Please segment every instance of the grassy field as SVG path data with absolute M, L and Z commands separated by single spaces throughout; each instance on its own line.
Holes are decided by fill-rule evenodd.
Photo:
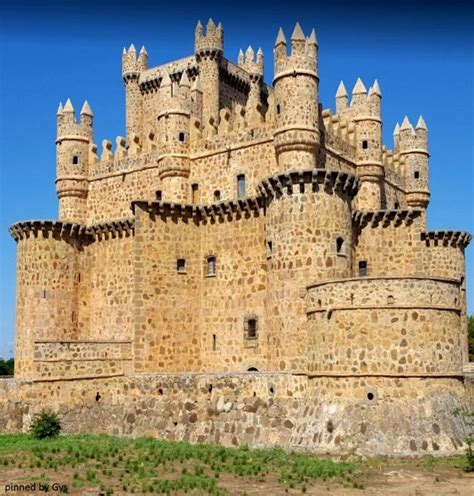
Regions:
M 323 494 L 340 495 L 391 494 L 397 495 L 474 494 L 474 476 L 463 472 L 463 457 L 406 459 L 399 460 L 373 459 L 362 461 L 334 461 L 305 454 L 286 453 L 280 449 L 225 448 L 220 446 L 155 440 L 150 438 L 128 439 L 107 436 L 75 435 L 61 436 L 51 440 L 36 440 L 26 435 L 2 435 L 0 439 L 0 493 L 21 494 L 40 494 L 48 488 L 48 493 L 93 494 L 254 495 L 276 496 L 290 494 Z M 29 484 L 35 484 L 34 491 L 19 493 Z
M 238 480 L 259 483 L 269 482 L 283 494 L 290 489 L 298 489 L 298 493 L 305 493 L 315 479 L 325 480 L 334 479 L 346 486 L 359 487 L 356 475 L 358 464 L 353 462 L 335 462 L 305 455 L 289 454 L 280 449 L 251 450 L 246 447 L 228 448 L 212 445 L 193 445 L 181 442 L 162 441 L 148 438 L 127 439 L 104 436 L 77 435 L 61 436 L 51 440 L 36 440 L 26 435 L 2 435 L 0 439 L 0 475 L 5 484 L 11 482 L 23 483 L 37 481 L 43 484 L 60 483 L 68 488 L 69 493 L 74 489 L 96 488 L 105 494 L 119 492 L 132 494 L 151 493 L 166 494 L 185 493 L 197 490 L 194 494 L 224 495 L 233 493 L 225 488 L 238 484 Z

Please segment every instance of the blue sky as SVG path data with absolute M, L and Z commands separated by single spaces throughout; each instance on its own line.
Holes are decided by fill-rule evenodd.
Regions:
M 473 168 L 474 104 L 473 16 L 467 2 L 438 3 L 400 0 L 387 7 L 383 2 L 342 0 L 335 5 L 314 1 L 309 4 L 298 2 L 232 2 L 219 6 L 206 2 L 125 2 L 98 0 L 94 2 L 17 0 L 14 5 L 0 7 L 0 258 L 0 356 L 10 356 L 14 340 L 15 244 L 6 231 L 9 225 L 19 220 L 57 218 L 57 201 L 54 188 L 56 111 L 59 101 L 70 97 L 78 111 L 87 98 L 95 114 L 95 143 L 124 134 L 124 91 L 121 79 L 121 49 L 132 42 L 139 48 L 143 43 L 148 50 L 150 67 L 192 53 L 194 28 L 198 18 L 205 22 L 210 15 L 225 26 L 225 57 L 236 61 L 238 49 L 250 45 L 264 49 L 266 81 L 271 82 L 273 73 L 272 49 L 279 25 L 290 37 L 295 21 L 299 20 L 306 34 L 316 27 L 320 49 L 320 98 L 324 108 L 334 107 L 334 95 L 341 78 L 350 91 L 359 75 L 369 87 L 377 77 L 383 93 L 384 142 L 391 148 L 393 127 L 406 113 L 414 124 L 421 113 L 429 127 L 431 203 L 428 212 L 428 229 L 458 229 L 474 232 Z M 467 249 L 469 313 L 474 313 L 474 287 L 473 247 Z

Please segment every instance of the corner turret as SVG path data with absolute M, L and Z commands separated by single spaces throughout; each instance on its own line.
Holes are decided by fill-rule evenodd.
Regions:
M 93 113 L 87 101 L 85 101 L 80 113 L 80 122 L 76 122 L 75 113 L 71 100 L 69 98 L 63 108 L 60 103 L 57 114 L 56 160 L 57 166 L 56 189 L 59 201 L 59 220 L 80 223 L 86 222 L 86 204 L 88 189 L 89 147 L 93 142 Z
M 125 85 L 126 93 L 126 133 L 128 138 L 133 134 L 141 136 L 143 129 L 143 106 L 142 95 L 139 86 L 139 80 L 140 74 L 148 68 L 148 54 L 144 46 L 142 47 L 137 58 L 136 49 L 132 43 L 128 50 L 123 49 L 122 58 L 122 77 Z
M 221 23 L 216 27 L 212 19 L 208 20 L 205 35 L 200 20 L 196 26 L 195 35 L 195 53 L 197 62 L 199 66 L 199 75 L 203 93 L 202 116 L 203 125 L 208 125 L 212 118 L 213 123 L 217 125 L 219 116 L 219 102 L 220 88 L 219 69 L 222 59 L 224 44 L 224 33 Z
M 286 39 L 281 27 L 275 43 L 274 54 L 274 94 L 276 113 L 276 127 L 274 135 L 274 142 L 280 171 L 315 168 L 316 164 L 316 153 L 320 142 L 318 122 L 319 122 L 318 89 L 319 81 L 317 69 L 318 63 L 318 48 L 315 31 L 306 39 L 298 22 L 294 29 L 291 39 L 291 53 L 287 55 Z
M 428 158 L 429 160 L 427 128 L 423 118 L 420 115 L 415 130 L 406 115 L 399 130 L 399 137 L 398 141 L 400 157 L 404 164 L 405 175 L 406 195 L 407 203 L 410 208 L 417 208 L 426 209 L 428 205 L 430 195 L 428 177 Z
M 174 85 L 168 72 L 164 72 L 159 91 L 160 106 L 163 110 L 158 114 L 158 133 L 160 140 L 158 147 L 159 176 L 162 183 L 162 190 L 163 200 L 175 203 L 188 203 L 188 179 L 190 172 L 189 146 L 190 140 L 190 123 L 191 113 L 194 103 L 190 97 L 191 87 L 188 75 L 185 70 L 181 75 L 179 83 Z

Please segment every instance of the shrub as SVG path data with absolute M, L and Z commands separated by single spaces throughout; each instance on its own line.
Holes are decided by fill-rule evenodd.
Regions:
M 30 429 L 30 433 L 34 438 L 38 439 L 42 439 L 51 438 L 57 436 L 60 432 L 61 428 L 60 421 L 58 415 L 54 412 L 45 410 L 38 414 L 36 414 L 31 425 Z

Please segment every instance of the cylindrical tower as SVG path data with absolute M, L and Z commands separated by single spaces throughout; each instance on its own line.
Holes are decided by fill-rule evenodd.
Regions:
M 352 234 L 351 201 L 357 190 L 357 180 L 355 176 L 321 169 L 278 175 L 263 181 L 259 188 L 262 195 L 266 197 L 266 226 L 269 263 L 266 311 L 266 321 L 269 328 L 269 368 L 275 370 L 305 370 L 307 334 L 305 288 L 314 281 L 329 280 L 336 278 L 347 277 L 351 274 L 352 254 Z
M 283 172 L 294 170 L 302 170 L 316 167 L 316 154 L 320 141 L 318 123 L 318 87 L 319 81 L 317 69 L 318 53 L 318 48 L 315 31 L 306 39 L 301 28 L 297 22 L 291 38 L 291 54 L 287 55 L 286 39 L 281 28 L 276 39 L 274 51 L 274 93 L 276 113 L 276 128 L 274 134 L 274 142 L 279 168 Z
M 202 26 L 199 21 L 195 31 L 195 53 L 199 68 L 199 74 L 202 91 L 202 122 L 205 127 L 212 118 L 214 125 L 218 124 L 220 104 L 219 103 L 220 93 L 219 70 L 223 53 L 224 37 L 223 29 L 221 23 L 216 27 L 212 19 L 209 20 L 206 27 L 206 33 L 204 36 Z
M 160 140 L 158 147 L 158 159 L 160 163 L 159 176 L 161 181 L 162 197 L 163 201 L 175 203 L 188 203 L 190 194 L 188 190 L 188 180 L 190 172 L 190 163 L 189 154 L 191 105 L 190 92 L 190 83 L 186 71 L 183 71 L 179 85 L 172 84 L 169 74 L 165 73 L 161 83 L 160 91 L 160 104 L 162 110 L 158 116 L 158 125 Z
M 357 173 L 361 182 L 359 192 L 356 199 L 357 209 L 374 211 L 384 208 L 382 200 L 382 185 L 384 174 L 382 158 L 382 135 L 381 102 L 382 94 L 377 79 L 368 94 L 365 87 L 359 77 L 353 90 L 350 112 L 352 121 L 355 123 L 357 140 L 356 153 Z
M 428 205 L 430 196 L 428 178 L 428 162 L 429 156 L 427 138 L 427 131 L 426 124 L 420 115 L 415 131 L 407 117 L 405 117 L 400 128 L 398 141 L 400 156 L 404 164 L 405 176 L 406 195 L 407 205 L 411 208 L 417 208 L 426 209 Z
M 57 120 L 56 160 L 57 164 L 56 189 L 59 200 L 59 220 L 80 223 L 86 223 L 87 219 L 88 171 L 89 147 L 93 142 L 93 114 L 89 104 L 85 102 L 80 113 L 80 123 L 76 123 L 74 109 L 69 98 L 63 108 L 59 107 Z
M 42 359 L 35 356 L 35 342 L 45 340 L 77 340 L 77 288 L 78 272 L 77 249 L 77 226 L 51 221 L 34 221 L 32 222 L 21 222 L 12 226 L 9 231 L 17 242 L 16 335 L 15 377 L 25 379 L 35 378 L 35 368 L 34 359 Z
M 139 85 L 139 81 L 140 73 L 146 70 L 148 66 L 148 55 L 144 46 L 140 51 L 138 59 L 134 45 L 132 44 L 127 51 L 124 47 L 122 57 L 122 77 L 125 85 L 126 95 L 126 135 L 128 140 L 133 133 L 142 139 L 143 129 L 143 97 Z

